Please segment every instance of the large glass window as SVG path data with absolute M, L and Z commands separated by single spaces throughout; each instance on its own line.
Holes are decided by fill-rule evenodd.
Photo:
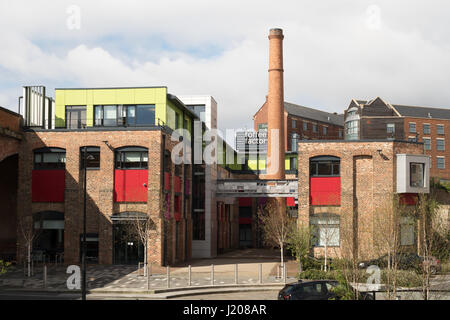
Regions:
M 83 169 L 85 161 L 86 161 L 86 168 L 91 169 L 100 169 L 100 147 L 81 147 L 80 150 L 80 168 Z M 86 156 L 86 160 L 84 159 Z
M 322 156 L 320 157 L 315 157 L 310 160 L 310 176 L 340 176 L 340 159 L 336 157 L 326 156 Z
M 155 124 L 155 105 L 98 105 L 94 107 L 94 122 L 95 126 L 151 126 Z
M 117 150 L 116 154 L 115 169 L 148 169 L 148 149 L 141 147 L 125 147 Z
M 66 112 L 65 117 L 66 115 L 66 125 L 67 129 L 72 129 L 85 128 L 86 126 L 86 106 L 66 106 L 65 108 Z
M 424 186 L 424 164 L 422 163 L 417 163 L 411 162 L 410 165 L 410 186 L 413 187 L 423 188 Z
M 313 230 L 313 245 L 322 247 L 325 246 L 340 246 L 340 221 L 339 216 L 327 214 L 321 214 L 319 215 L 310 217 L 310 223 Z
M 34 152 L 34 169 L 64 169 L 66 160 L 66 153 L 64 149 L 58 148 L 43 148 L 41 149 L 36 149 Z
M 187 105 L 187 108 L 191 110 L 193 112 L 199 117 L 202 122 L 205 122 L 205 105 Z
M 349 121 L 345 123 L 345 131 L 346 139 L 353 140 L 358 138 L 359 128 L 359 120 L 352 120 L 354 121 Z
M 297 170 L 297 157 L 291 157 L 290 160 L 290 170 Z
M 298 134 L 294 133 L 293 133 L 291 137 L 291 151 L 297 151 L 298 138 Z

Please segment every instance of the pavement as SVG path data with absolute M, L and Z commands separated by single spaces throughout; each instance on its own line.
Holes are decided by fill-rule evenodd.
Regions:
M 265 249 L 247 249 L 228 252 L 213 259 L 196 259 L 170 267 L 168 280 L 167 268 L 153 265 L 151 267 L 151 275 L 148 280 L 143 274 L 143 268 L 138 270 L 138 266 L 122 265 L 90 265 L 87 269 L 87 289 L 93 294 L 111 295 L 124 294 L 152 294 L 156 297 L 166 298 L 170 296 L 180 296 L 200 290 L 207 292 L 249 290 L 244 287 L 254 286 L 264 291 L 269 286 L 274 284 L 278 291 L 284 284 L 284 280 L 278 275 L 279 257 L 278 251 Z M 15 292 L 22 291 L 64 293 L 74 293 L 78 290 L 68 290 L 67 281 L 70 275 L 66 273 L 67 266 L 50 264 L 47 267 L 47 280 L 44 285 L 44 268 L 40 265 L 35 267 L 33 277 L 25 276 L 23 268 L 14 268 L 0 276 L 0 290 L 4 292 L 8 291 Z M 295 271 L 288 272 L 287 282 L 296 281 Z M 235 270 L 236 264 L 238 269 L 238 281 L 236 285 Z M 191 269 L 190 286 L 189 283 L 189 265 Z M 261 277 L 259 273 L 261 267 Z

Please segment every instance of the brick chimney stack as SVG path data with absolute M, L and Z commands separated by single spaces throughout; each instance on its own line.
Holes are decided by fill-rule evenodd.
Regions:
M 285 179 L 285 153 L 284 120 L 284 109 L 283 60 L 283 48 L 282 44 L 284 38 L 282 29 L 270 29 L 269 36 L 269 74 L 268 95 L 267 99 L 268 103 L 268 144 L 267 153 L 268 165 L 266 179 Z M 272 134 L 272 130 L 277 130 L 278 134 Z

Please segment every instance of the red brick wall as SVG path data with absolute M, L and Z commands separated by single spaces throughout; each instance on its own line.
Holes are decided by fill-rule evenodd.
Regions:
M 174 234 L 175 226 L 173 215 L 174 191 L 170 191 L 170 219 L 167 221 L 162 217 L 160 204 L 161 190 L 162 156 L 162 131 L 121 131 L 47 132 L 25 133 L 27 143 L 21 145 L 19 167 L 19 178 L 18 215 L 20 220 L 33 214 L 45 210 L 53 210 L 65 212 L 65 230 L 64 234 L 65 256 L 65 263 L 78 263 L 79 257 L 79 237 L 82 230 L 83 201 L 82 174 L 79 161 L 80 157 L 80 146 L 99 146 L 101 154 L 100 159 L 100 170 L 87 170 L 87 233 L 99 233 L 99 264 L 110 264 L 113 260 L 112 226 L 111 215 L 126 211 L 137 211 L 149 214 L 157 226 L 157 232 L 154 236 L 149 247 L 149 253 L 153 263 L 163 263 L 163 240 L 165 236 L 168 242 L 167 262 L 172 264 L 175 260 L 175 238 Z M 148 148 L 148 190 L 146 203 L 114 203 L 114 152 L 102 141 L 106 140 L 114 148 L 126 146 L 140 146 Z M 66 149 L 66 186 L 64 203 L 32 203 L 31 194 L 33 158 L 33 149 L 45 146 L 57 147 Z M 179 238 L 184 246 L 184 231 L 186 227 L 190 233 L 190 212 L 187 217 L 182 218 Z M 167 136 L 166 141 L 166 149 L 171 150 L 175 144 Z M 163 224 L 166 221 L 168 233 L 164 234 Z M 184 212 L 184 197 L 182 202 L 182 212 Z M 191 179 L 189 170 L 187 178 Z M 23 253 L 19 248 L 19 255 Z
M 431 138 L 431 150 L 426 150 L 424 153 L 431 156 L 431 160 L 430 177 L 437 177 L 450 180 L 450 120 L 446 120 L 423 118 L 414 118 L 408 117 L 404 119 L 404 123 L 405 141 L 410 137 L 415 137 L 415 134 L 409 132 L 409 122 L 416 122 L 416 130 L 419 135 L 419 142 L 423 142 L 423 137 Z M 445 138 L 445 151 L 437 151 L 436 146 L 436 138 Z M 445 156 L 445 169 L 437 169 L 437 156 Z M 444 125 L 444 135 L 437 134 L 437 124 L 441 124 Z M 424 134 L 423 128 L 423 124 L 430 124 L 430 134 Z

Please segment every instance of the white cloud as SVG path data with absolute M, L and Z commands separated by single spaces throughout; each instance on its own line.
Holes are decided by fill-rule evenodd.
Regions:
M 285 35 L 284 48 L 285 66 L 285 100 L 330 111 L 342 112 L 352 98 L 370 99 L 378 95 L 393 103 L 450 107 L 450 96 L 446 93 L 450 77 L 450 38 L 447 31 L 450 25 L 447 18 L 450 5 L 443 1 L 436 1 L 431 5 L 425 1 L 261 1 L 136 1 L 13 1 L 5 0 L 0 3 L 0 35 L 3 47 L 0 51 L 0 105 L 15 107 L 20 86 L 28 84 L 47 84 L 49 88 L 65 86 L 102 86 L 167 85 L 170 92 L 177 95 L 198 94 L 212 94 L 219 103 L 219 124 L 221 128 L 251 126 L 252 116 L 264 101 L 267 90 L 268 29 L 272 27 L 283 27 Z M 81 10 L 81 30 L 68 30 L 66 9 L 71 5 L 78 5 Z M 191 52 L 198 47 L 219 48 L 212 55 L 204 56 Z M 371 4 L 379 8 L 376 24 L 367 24 Z

